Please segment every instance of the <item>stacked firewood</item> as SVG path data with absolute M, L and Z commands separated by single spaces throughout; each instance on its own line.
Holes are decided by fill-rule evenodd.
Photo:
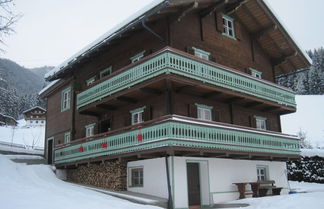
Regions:
M 98 164 L 94 164 L 82 165 L 75 169 L 67 169 L 67 177 L 68 181 L 71 181 L 77 183 L 90 185 L 114 190 L 119 191 L 126 190 L 126 175 L 127 177 L 126 168 L 126 164 L 118 161 L 108 161 Z

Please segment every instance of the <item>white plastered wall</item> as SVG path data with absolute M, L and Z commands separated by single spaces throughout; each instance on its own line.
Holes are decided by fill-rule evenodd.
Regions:
M 288 184 L 286 174 L 286 162 L 281 162 L 259 161 L 212 158 L 176 157 L 169 157 L 169 162 L 171 189 L 174 203 L 174 208 L 188 208 L 187 166 L 187 162 L 194 162 L 199 163 L 201 192 L 201 205 L 209 205 L 226 202 L 238 199 L 239 195 L 236 187 L 233 183 L 257 181 L 257 176 L 256 167 L 260 165 L 268 168 L 269 179 L 275 180 L 277 187 L 283 187 L 281 194 L 288 194 Z M 144 187 L 128 187 L 129 191 L 137 192 L 156 196 L 166 198 L 168 197 L 167 182 L 165 166 L 165 158 L 155 158 L 157 159 L 143 160 L 128 163 L 128 172 L 131 167 L 143 166 L 144 170 Z M 246 190 L 250 190 L 249 186 L 247 186 Z

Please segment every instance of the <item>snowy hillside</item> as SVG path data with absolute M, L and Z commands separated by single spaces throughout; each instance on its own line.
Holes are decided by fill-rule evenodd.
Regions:
M 306 132 L 306 139 L 310 141 L 315 147 L 324 147 L 324 95 L 310 95 L 304 96 L 298 95 L 296 96 L 297 108 L 297 112 L 295 113 L 285 115 L 281 117 L 282 128 L 282 132 L 284 133 L 297 135 L 297 133 L 301 130 Z
M 50 166 L 44 165 L 30 165 L 15 163 L 11 161 L 4 155 L 0 155 L 0 207 L 4 209 L 72 209 L 76 208 L 81 209 L 158 209 L 158 207 L 135 204 L 131 202 L 90 190 L 64 182 L 56 178 Z
M 45 126 L 33 127 L 27 127 L 25 120 L 18 120 L 18 127 L 10 126 L 0 126 L 0 150 L 6 151 L 10 151 L 26 153 L 42 154 L 44 148 L 45 130 Z M 13 144 L 15 146 L 9 146 Z M 34 150 L 39 150 L 35 152 Z

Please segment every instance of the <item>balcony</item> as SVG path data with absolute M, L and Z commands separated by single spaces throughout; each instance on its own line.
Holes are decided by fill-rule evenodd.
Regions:
M 208 84 L 230 92 L 235 92 L 250 97 L 272 102 L 278 106 L 287 107 L 290 111 L 294 111 L 296 107 L 294 92 L 275 84 L 261 79 L 257 79 L 247 74 L 218 65 L 212 62 L 202 60 L 190 55 L 168 47 L 146 58 L 133 65 L 133 64 L 123 69 L 118 71 L 103 81 L 77 94 L 77 107 L 78 109 L 92 103 L 99 101 L 116 93 L 130 88 L 141 83 L 165 74 L 171 74 L 181 76 L 204 84 Z
M 54 164 L 71 164 L 81 162 L 109 158 L 118 158 L 118 156 L 135 155 L 139 153 L 152 152 L 152 153 L 161 152 L 179 151 L 177 155 L 183 155 L 184 151 L 191 153 L 195 151 L 201 156 L 207 156 L 207 152 L 211 156 L 222 156 L 230 157 L 231 153 L 251 159 L 262 156 L 268 159 L 274 159 L 279 158 L 286 160 L 289 158 L 296 158 L 300 153 L 299 139 L 297 137 L 274 132 L 262 131 L 255 129 L 215 122 L 201 121 L 191 118 L 173 115 L 169 115 L 134 126 L 127 127 L 123 129 L 109 132 L 88 138 L 79 139 L 67 144 L 56 147 L 54 153 L 55 157 Z

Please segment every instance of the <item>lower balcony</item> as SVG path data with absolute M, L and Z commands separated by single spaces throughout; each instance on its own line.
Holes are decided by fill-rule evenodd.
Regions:
M 125 157 L 133 157 L 140 158 L 145 156 L 148 158 L 169 155 L 192 156 L 221 157 L 244 159 L 286 160 L 292 158 L 297 158 L 300 153 L 299 137 L 273 132 L 263 131 L 255 129 L 221 123 L 205 121 L 201 121 L 191 118 L 174 115 L 169 115 L 151 121 L 98 135 L 73 141 L 68 144 L 57 146 L 54 152 L 54 163 L 58 165 L 78 164 L 86 162 Z

